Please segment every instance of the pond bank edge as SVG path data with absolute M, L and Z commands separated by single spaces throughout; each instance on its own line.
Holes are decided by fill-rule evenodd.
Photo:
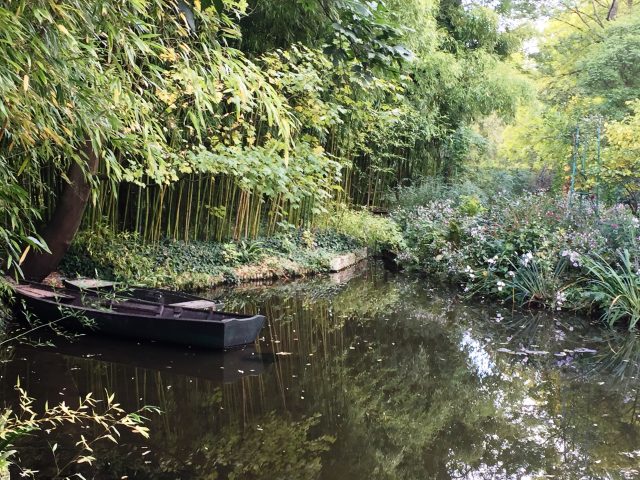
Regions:
M 227 285 L 276 280 L 286 280 L 342 271 L 372 257 L 370 249 L 363 247 L 333 256 L 323 265 L 308 266 L 286 257 L 274 255 L 268 256 L 257 262 L 230 268 L 230 272 L 210 274 L 191 272 L 181 272 L 172 277 L 169 283 L 160 282 L 152 286 L 176 290 L 200 291 Z M 60 274 L 56 272 L 48 277 L 44 282 L 56 284 L 61 283 Z

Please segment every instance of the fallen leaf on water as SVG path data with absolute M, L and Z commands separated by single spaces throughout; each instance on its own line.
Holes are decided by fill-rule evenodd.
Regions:
M 515 354 L 515 352 L 509 349 L 505 348 L 498 348 L 497 351 L 498 352 L 502 353 Z
M 545 355 L 549 354 L 549 352 L 541 350 L 529 350 L 525 348 L 521 349 L 521 352 L 528 355 Z

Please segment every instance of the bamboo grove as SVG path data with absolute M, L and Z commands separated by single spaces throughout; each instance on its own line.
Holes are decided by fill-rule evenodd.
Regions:
M 68 169 L 75 164 L 85 166 L 87 148 L 99 157 L 98 173 L 89 176 L 92 186 L 89 208 L 84 216 L 83 228 L 92 229 L 104 224 L 117 231 L 134 231 L 150 242 L 163 238 L 224 240 L 270 235 L 284 226 L 309 227 L 335 204 L 382 206 L 394 188 L 425 176 L 454 173 L 478 136 L 471 125 L 487 114 L 512 117 L 520 100 L 528 95 L 529 84 L 511 62 L 524 36 L 523 31 L 499 28 L 499 15 L 489 8 L 450 0 L 398 0 L 392 4 L 337 0 L 301 8 L 296 1 L 283 2 L 293 17 L 284 22 L 278 10 L 240 1 L 108 0 L 95 1 L 11 0 L 0 5 L 0 187 L 2 256 L 18 260 L 25 243 L 39 245 L 35 227 L 49 217 L 62 191 L 69 186 Z

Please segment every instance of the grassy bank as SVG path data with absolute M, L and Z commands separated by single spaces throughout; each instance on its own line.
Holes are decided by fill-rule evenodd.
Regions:
M 144 242 L 138 235 L 127 233 L 114 233 L 107 227 L 81 232 L 76 238 L 60 267 L 61 273 L 66 276 L 87 276 L 157 286 L 188 290 L 204 289 L 223 284 L 235 284 L 246 281 L 297 277 L 327 272 L 333 258 L 368 247 L 372 253 L 383 247 L 399 248 L 401 238 L 396 224 L 390 220 L 375 216 L 364 210 L 335 209 L 313 230 L 292 229 L 271 237 L 248 241 L 226 242 L 189 242 L 166 240 L 155 243 Z

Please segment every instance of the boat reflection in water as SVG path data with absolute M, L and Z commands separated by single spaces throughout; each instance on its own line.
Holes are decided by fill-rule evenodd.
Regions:
M 221 351 L 196 348 L 189 348 L 152 342 L 135 342 L 110 338 L 106 339 L 89 335 L 72 340 L 56 339 L 55 345 L 47 346 L 20 345 L 15 348 L 14 358 L 28 358 L 31 376 L 43 367 L 48 377 L 57 366 L 63 372 L 67 370 L 68 366 L 81 359 L 96 362 L 112 364 L 123 369 L 142 369 L 208 380 L 217 383 L 231 383 L 247 376 L 260 375 L 276 358 L 271 354 L 257 352 L 255 345 L 248 345 L 243 348 Z

